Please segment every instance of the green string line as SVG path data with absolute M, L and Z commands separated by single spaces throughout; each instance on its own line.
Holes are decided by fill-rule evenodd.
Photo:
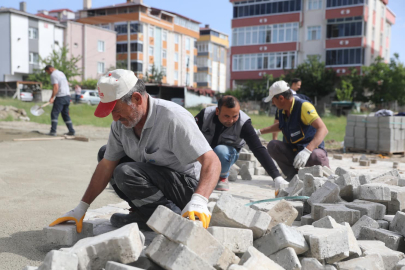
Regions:
M 310 198 L 307 196 L 292 196 L 290 197 L 282 197 L 271 199 L 262 200 L 256 201 L 249 203 L 245 204 L 245 206 L 251 206 L 251 205 L 260 203 L 276 201 L 281 200 L 306 200 Z

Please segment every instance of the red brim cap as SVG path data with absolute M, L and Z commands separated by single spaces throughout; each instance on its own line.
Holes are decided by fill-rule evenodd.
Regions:
M 117 100 L 107 103 L 104 103 L 100 102 L 97 107 L 94 114 L 96 117 L 103 118 L 107 116 L 111 113 L 114 108 L 116 104 Z

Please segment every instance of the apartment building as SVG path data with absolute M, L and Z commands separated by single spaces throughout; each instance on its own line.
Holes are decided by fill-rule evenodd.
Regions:
M 109 6 L 97 8 L 92 8 L 90 0 L 84 0 L 84 9 L 79 11 L 77 21 L 81 23 L 88 24 L 97 25 L 117 32 L 117 43 L 116 50 L 118 63 L 126 64 L 128 48 L 128 22 L 130 26 L 130 54 L 131 68 L 139 77 L 145 76 L 146 72 L 150 73 L 153 65 L 158 69 L 164 71 L 166 75 L 163 79 L 163 83 L 171 85 L 188 86 L 197 86 L 194 82 L 194 75 L 197 71 L 197 67 L 195 63 L 197 52 L 195 48 L 196 41 L 199 37 L 199 22 L 191 19 L 179 14 L 148 6 L 144 4 L 142 0 L 129 0 L 125 3 Z
M 371 64 L 378 55 L 388 60 L 390 53 L 391 27 L 395 22 L 395 15 L 387 6 L 389 0 L 248 0 L 230 0 L 233 6 L 230 84 L 232 88 L 247 80 L 261 79 L 264 74 L 272 74 L 276 77 L 304 62 L 309 55 L 318 55 L 321 61 L 325 62 L 327 67 L 335 69 L 339 75 L 347 74 L 352 67 L 361 70 L 361 66 Z
M 197 82 L 197 87 L 208 88 L 220 93 L 224 93 L 227 89 L 227 57 L 229 46 L 228 36 L 220 32 L 210 28 L 209 25 L 205 25 L 205 27 L 200 29 L 200 37 L 197 41 L 196 45 L 198 54 L 196 60 L 198 72 L 194 74 L 195 76 L 194 82 Z

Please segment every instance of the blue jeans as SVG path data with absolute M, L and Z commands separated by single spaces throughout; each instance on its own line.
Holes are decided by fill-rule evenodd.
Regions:
M 239 154 L 237 150 L 233 147 L 225 145 L 217 145 L 213 150 L 217 155 L 221 163 L 221 172 L 220 177 L 224 178 L 228 177 L 230 168 L 238 159 L 239 158 Z
M 61 97 L 56 97 L 54 101 L 53 106 L 51 113 L 51 133 L 56 133 L 56 131 L 58 123 L 58 119 L 60 112 L 62 115 L 62 117 L 69 131 L 70 132 L 74 133 L 75 131 L 73 128 L 72 122 L 70 118 L 69 113 L 70 96 L 65 96 Z

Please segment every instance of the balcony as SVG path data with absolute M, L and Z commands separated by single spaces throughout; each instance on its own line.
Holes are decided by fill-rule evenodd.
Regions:
M 237 46 L 233 46 L 232 49 L 232 55 L 237 54 L 248 54 L 257 53 L 276 52 L 295 51 L 299 50 L 300 46 L 300 42 L 290 42 L 286 43 L 281 43 L 265 44 L 259 45 Z
M 296 12 L 298 13 L 292 13 L 276 15 L 264 16 L 235 19 L 232 20 L 232 28 L 256 26 L 274 24 L 288 23 L 295 22 L 299 22 L 300 20 L 300 12 Z
M 326 42 L 326 48 L 338 48 L 357 47 L 361 47 L 362 45 L 362 41 L 363 37 L 341 37 L 343 38 L 327 39 Z
M 364 8 L 364 6 L 353 6 L 355 7 L 347 6 L 349 7 L 344 7 L 329 9 L 326 10 L 326 16 L 325 14 L 326 19 L 330 19 L 341 18 L 349 17 L 364 16 L 365 19 L 368 16 L 365 16 L 366 12 Z

